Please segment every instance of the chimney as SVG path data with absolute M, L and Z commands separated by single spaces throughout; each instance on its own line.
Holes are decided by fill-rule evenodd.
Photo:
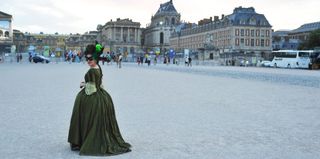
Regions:
M 219 19 L 219 17 L 218 16 L 214 16 L 214 22 L 218 21 Z
M 212 22 L 212 17 L 210 17 L 210 22 Z
M 221 15 L 221 20 L 224 19 L 224 14 Z

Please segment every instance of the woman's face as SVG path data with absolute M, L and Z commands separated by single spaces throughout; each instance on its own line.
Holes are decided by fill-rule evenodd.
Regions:
M 92 59 L 87 59 L 87 62 L 90 67 L 95 67 L 96 65 L 96 61 Z

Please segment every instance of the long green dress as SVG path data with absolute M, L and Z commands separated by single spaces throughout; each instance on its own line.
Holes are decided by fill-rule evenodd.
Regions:
M 90 68 L 88 72 L 86 73 L 85 78 L 85 83 L 92 83 L 95 88 L 93 92 L 89 90 L 90 95 L 89 96 L 87 88 L 82 89 L 78 94 L 75 101 L 72 115 L 71 120 L 69 132 L 68 141 L 72 146 L 77 146 L 80 151 L 80 155 L 104 156 L 113 155 L 119 154 L 131 151 L 130 149 L 131 145 L 125 142 L 122 137 L 116 120 L 115 112 L 114 107 L 111 96 L 101 87 L 102 80 L 101 77 L 100 69 L 94 68 Z

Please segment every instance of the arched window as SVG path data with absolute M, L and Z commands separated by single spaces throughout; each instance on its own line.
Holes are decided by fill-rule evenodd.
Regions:
M 172 18 L 171 20 L 171 24 L 174 25 L 176 24 L 176 22 L 175 18 Z
M 9 32 L 7 30 L 5 33 L 5 37 L 9 37 Z
M 164 33 L 162 31 L 160 34 L 160 44 L 163 44 L 164 42 Z

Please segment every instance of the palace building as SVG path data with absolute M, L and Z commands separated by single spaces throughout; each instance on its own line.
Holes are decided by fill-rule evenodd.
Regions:
M 13 44 L 13 37 L 12 20 L 12 15 L 10 15 L 6 13 L 0 11 L 0 54 L 4 53 L 8 53 L 11 52 L 11 47 Z
M 226 16 L 222 15 L 220 19 L 217 15 L 212 21 L 212 18 L 199 21 L 198 26 L 179 29 L 170 37 L 170 48 L 177 50 L 189 49 L 192 52 L 207 52 L 209 53 L 204 55 L 203 59 L 212 59 L 217 56 L 227 59 L 249 57 L 253 57 L 248 59 L 253 63 L 271 53 L 272 49 L 272 27 L 266 18 L 263 14 L 256 13 L 254 7 L 247 8 L 239 7 L 234 9 L 233 13 Z
M 160 7 L 154 16 L 151 17 L 151 24 L 149 24 L 146 28 L 143 33 L 144 39 L 144 46 L 149 50 L 158 51 L 163 53 L 168 51 L 170 47 L 170 37 L 171 35 L 174 31 L 176 26 L 179 25 L 181 16 L 177 11 L 174 6 L 172 0 L 170 0 L 170 1 L 160 5 Z
M 138 22 L 134 22 L 130 19 L 122 19 L 118 18 L 115 22 L 111 20 L 104 25 L 99 25 L 97 29 L 98 29 L 99 33 L 98 34 L 98 41 L 100 41 L 105 48 L 105 51 L 109 51 L 117 53 L 132 54 L 139 52 L 141 49 L 141 34 L 140 23 Z

